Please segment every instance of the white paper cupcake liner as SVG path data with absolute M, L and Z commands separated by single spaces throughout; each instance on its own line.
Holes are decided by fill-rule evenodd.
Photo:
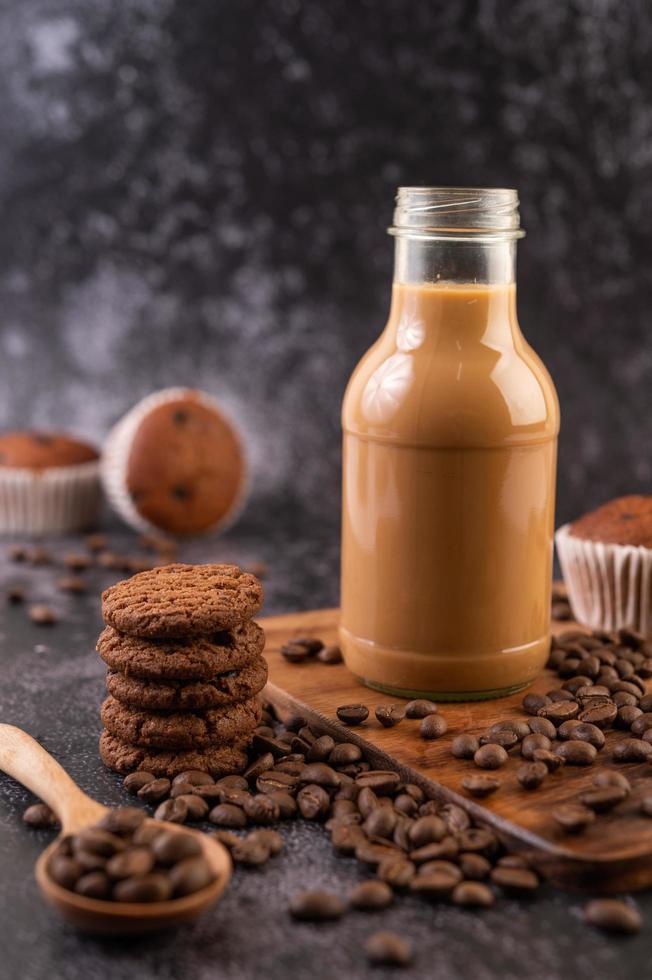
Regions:
M 611 631 L 626 627 L 631 628 L 647 636 L 652 635 L 652 548 L 606 544 L 573 536 L 568 525 L 564 525 L 556 533 L 556 547 L 573 614 L 578 621 L 591 628 Z
M 220 404 L 204 392 L 182 387 L 163 389 L 146 397 L 136 404 L 110 431 L 105 441 L 101 461 L 101 478 L 105 493 L 111 506 L 130 527 L 143 533 L 163 535 L 168 533 L 143 517 L 135 506 L 127 490 L 126 476 L 133 439 L 141 422 L 148 413 L 162 405 L 185 398 L 191 398 L 216 411 L 237 430 Z M 244 444 L 240 443 L 243 456 L 243 475 L 239 492 L 230 508 L 220 520 L 200 533 L 207 534 L 225 530 L 237 520 L 245 504 L 248 488 L 248 469 Z
M 0 535 L 14 535 L 41 536 L 64 533 L 91 527 L 97 521 L 100 497 L 99 461 L 92 461 L 74 465 L 49 468 L 43 471 L 0 466 Z

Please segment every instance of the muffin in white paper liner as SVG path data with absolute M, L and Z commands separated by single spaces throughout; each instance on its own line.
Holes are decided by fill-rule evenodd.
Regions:
M 150 521 L 138 511 L 127 489 L 127 475 L 130 455 L 134 438 L 141 423 L 151 411 L 165 404 L 185 399 L 191 399 L 218 413 L 233 429 L 237 435 L 237 430 L 219 402 L 204 392 L 184 387 L 173 387 L 156 392 L 142 399 L 115 424 L 105 440 L 101 460 L 101 478 L 103 487 L 110 504 L 126 523 L 134 529 L 144 533 L 172 536 L 172 532 L 167 531 Z M 242 439 L 238 439 L 242 453 L 243 473 L 238 494 L 228 510 L 217 522 L 198 533 L 208 534 L 224 530 L 233 524 L 240 514 L 246 500 L 248 484 L 247 462 Z
M 586 539 L 572 535 L 568 524 L 560 527 L 555 536 L 557 551 L 572 610 L 577 621 L 594 629 L 612 630 L 631 628 L 646 636 L 652 635 L 652 549 L 641 546 L 611 544 Z
M 21 535 L 37 537 L 65 533 L 92 527 L 97 521 L 100 499 L 99 461 L 94 460 L 82 463 L 64 466 L 53 466 L 43 470 L 5 466 L 0 466 L 0 535 Z

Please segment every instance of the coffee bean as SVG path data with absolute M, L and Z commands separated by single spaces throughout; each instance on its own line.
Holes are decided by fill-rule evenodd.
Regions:
M 426 874 L 418 873 L 411 883 L 409 888 L 412 892 L 432 898 L 441 898 L 450 894 L 455 887 L 462 879 L 462 872 L 454 863 L 446 861 L 432 861 Z
M 631 784 L 624 774 L 616 770 L 604 769 L 600 769 L 595 774 L 592 781 L 594 786 L 599 787 L 607 787 L 614 786 L 623 788 L 627 793 L 631 792 Z
M 546 736 L 541 734 L 530 734 L 523 739 L 521 746 L 521 754 L 523 758 L 531 760 L 535 751 L 539 749 L 550 750 L 552 743 L 550 739 Z
M 592 764 L 596 757 L 597 751 L 595 747 L 589 743 L 578 740 L 572 739 L 556 746 L 554 750 L 555 754 L 559 755 L 568 765 L 578 765 L 583 766 Z
M 379 879 L 385 882 L 394 889 L 400 889 L 407 888 L 414 877 L 416 873 L 416 868 L 413 862 L 409 861 L 398 856 L 395 858 L 390 858 L 380 863 L 377 869 L 377 875 Z
M 508 757 L 507 753 L 503 747 L 495 744 L 487 744 L 479 748 L 474 755 L 473 760 L 478 767 L 485 769 L 494 770 L 500 768 L 507 761 Z
M 160 804 L 157 808 L 154 815 L 155 819 L 183 825 L 188 816 L 188 808 L 186 803 L 183 799 L 177 798 L 175 799 L 169 799 Z
M 336 821 L 330 829 L 332 846 L 337 852 L 343 854 L 354 854 L 357 847 L 365 843 L 364 833 L 358 825 L 341 823 Z
M 545 695 L 532 693 L 528 693 L 523 699 L 522 706 L 525 712 L 530 715 L 537 715 L 540 709 L 547 706 L 551 703 L 549 698 Z
M 534 717 L 529 720 L 528 725 L 532 734 L 541 734 L 553 740 L 557 737 L 557 730 L 550 720 L 540 717 Z
M 496 777 L 485 775 L 472 773 L 463 778 L 461 785 L 464 790 L 474 797 L 480 798 L 484 798 L 495 792 L 501 786 L 501 781 Z
M 485 828 L 473 827 L 467 829 L 458 833 L 458 842 L 460 851 L 492 853 L 497 846 L 497 838 L 492 832 Z
M 22 604 L 26 598 L 26 590 L 19 586 L 14 586 L 7 589 L 6 598 L 9 603 L 15 605 Z
M 203 853 L 201 844 L 197 837 L 185 832 L 180 832 L 160 830 L 152 843 L 152 850 L 158 864 L 170 866 L 186 858 L 199 856 Z
M 355 852 L 356 858 L 359 862 L 373 866 L 377 866 L 388 859 L 398 856 L 402 856 L 400 850 L 388 842 L 384 843 L 373 843 L 362 841 L 356 845 Z
M 593 811 L 584 806 L 573 804 L 565 804 L 557 807 L 552 810 L 552 817 L 565 832 L 573 834 L 581 832 L 595 820 L 595 815 Z
M 249 796 L 244 802 L 243 808 L 247 817 L 254 823 L 264 825 L 278 821 L 280 813 L 278 804 L 267 794 L 259 793 Z
M 343 778 L 330 766 L 324 763 L 316 762 L 306 765 L 303 769 L 301 775 L 301 782 L 306 783 L 313 783 L 326 788 L 336 788 L 340 786 Z
M 81 866 L 84 872 L 99 870 L 104 870 L 107 862 L 107 857 L 85 850 L 74 844 L 75 850 L 75 857 Z
M 266 828 L 262 828 L 254 831 L 247 836 L 249 840 L 262 842 L 268 849 L 270 854 L 274 856 L 278 854 L 283 850 L 284 844 L 283 839 L 277 831 Z
M 439 738 L 446 733 L 448 726 L 446 721 L 440 714 L 430 714 L 422 719 L 419 728 L 420 737 L 427 740 L 433 740 Z
M 356 886 L 349 896 L 349 906 L 355 909 L 366 911 L 375 911 L 384 909 L 393 903 L 393 894 L 392 890 L 387 883 L 381 880 L 371 880 L 362 882 Z
M 605 742 L 605 737 L 601 729 L 591 723 L 577 721 L 577 724 L 565 722 L 558 730 L 559 739 L 571 739 L 588 742 L 598 750 L 603 749 Z M 567 724 L 571 726 L 566 728 Z
M 582 690 L 587 690 L 591 688 L 594 682 L 588 676 L 580 675 L 576 675 L 576 676 L 566 681 L 562 684 L 562 689 L 568 691 L 576 696 L 578 696 Z
M 437 713 L 438 707 L 434 702 L 423 699 L 409 701 L 405 707 L 405 717 L 409 719 L 422 719 L 432 714 Z
M 370 964 L 378 966 L 399 967 L 405 967 L 410 965 L 412 961 L 412 950 L 410 944 L 394 933 L 384 931 L 375 933 L 368 938 L 365 945 L 366 956 Z
M 330 735 L 322 735 L 315 740 L 310 747 L 305 757 L 307 762 L 320 762 L 326 760 L 335 747 L 335 741 Z
M 603 729 L 612 725 L 617 715 L 618 710 L 616 706 L 612 701 L 595 706 L 586 708 L 580 713 L 578 717 L 581 722 L 589 723 Z
M 321 639 L 313 637 L 296 637 L 291 640 L 291 643 L 304 647 L 313 656 L 320 652 L 324 648 L 324 644 Z
M 274 755 L 270 752 L 264 752 L 253 761 L 245 771 L 243 775 L 244 780 L 250 782 L 255 782 L 258 777 L 266 771 L 274 767 L 275 759 Z M 247 783 L 245 781 L 245 787 L 239 788 L 246 788 Z
M 459 851 L 459 846 L 457 840 L 449 834 L 443 838 L 440 842 L 433 842 L 410 852 L 410 860 L 419 865 L 430 864 L 433 862 L 443 860 L 453 860 L 457 858 Z
M 582 793 L 579 797 L 581 804 L 588 807 L 597 813 L 607 812 L 620 803 L 627 797 L 628 793 L 624 788 L 616 786 L 607 786 Z
M 639 809 L 642 814 L 646 816 L 652 816 L 652 792 L 647 792 L 640 800 L 639 805 Z
M 505 892 L 510 895 L 525 896 L 535 891 L 539 885 L 539 881 L 537 876 L 533 871 L 522 868 L 496 867 L 491 871 L 490 878 L 492 883 L 499 887 Z
M 132 902 L 145 903 L 165 901 L 172 897 L 172 883 L 167 875 L 160 873 L 153 873 L 133 878 L 127 878 L 118 882 L 113 889 L 113 897 L 116 901 L 132 903 Z
M 645 711 L 635 719 L 631 726 L 632 732 L 636 735 L 640 735 L 652 727 L 652 711 Z
M 43 604 L 29 606 L 28 615 L 31 621 L 37 625 L 43 626 L 54 625 L 58 623 L 59 619 L 55 611 L 48 606 Z
M 299 782 L 299 776 L 281 771 L 269 770 L 259 776 L 256 781 L 256 787 L 259 793 L 282 792 L 292 793 Z M 300 766 L 300 770 L 303 771 L 304 766 Z
M 384 806 L 380 806 L 372 810 L 363 824 L 363 828 L 368 837 L 373 838 L 391 838 L 397 823 L 397 816 L 394 810 Z
M 441 807 L 434 801 L 427 801 L 437 807 L 439 816 L 444 822 L 448 833 L 455 834 L 464 833 L 470 826 L 470 819 L 467 812 L 461 807 L 455 804 L 445 804 Z
M 375 715 L 380 724 L 386 728 L 393 727 L 402 721 L 405 716 L 405 710 L 403 706 L 399 704 L 391 704 L 387 705 L 378 705 L 375 710 Z
M 58 825 L 58 820 L 55 814 L 47 804 L 40 802 L 27 807 L 23 813 L 22 818 L 25 823 L 34 828 L 39 829 L 51 828 Z
M 362 751 L 355 743 L 343 742 L 334 746 L 328 757 L 328 763 L 332 766 L 337 767 L 343 765 L 348 765 L 357 763 L 362 757 Z
M 76 595 L 80 595 L 86 593 L 88 590 L 88 584 L 82 577 L 74 575 L 67 576 L 63 576 L 57 580 L 57 587 L 60 591 Z
M 149 845 L 153 843 L 154 839 L 162 833 L 161 828 L 155 824 L 147 823 L 143 823 L 135 830 L 130 842 L 134 845 Z
M 446 823 L 440 817 L 433 815 L 420 817 L 411 824 L 408 832 L 408 836 L 411 843 L 416 849 L 433 842 L 439 842 L 446 836 L 447 830 Z
M 266 794 L 279 806 L 279 819 L 284 820 L 292 819 L 296 816 L 298 809 L 295 799 L 286 792 L 273 791 Z
M 283 645 L 280 649 L 281 654 L 286 661 L 293 664 L 302 663 L 310 659 L 313 655 L 309 649 L 300 644 L 292 642 Z
M 492 734 L 504 731 L 510 731 L 514 733 L 521 742 L 531 731 L 528 721 L 517 719 L 508 719 L 506 720 L 497 722 L 490 726 L 489 731 Z
M 174 800 L 175 799 L 182 796 L 186 796 L 192 794 L 197 789 L 202 787 L 194 787 L 189 783 L 172 783 L 170 790 L 170 798 Z
M 619 728 L 630 729 L 635 720 L 643 714 L 640 708 L 635 705 L 624 705 L 619 707 L 615 723 Z
M 616 744 L 613 750 L 613 759 L 622 762 L 644 762 L 648 760 L 652 754 L 652 744 L 641 739 L 628 738 Z
M 181 897 L 192 894 L 208 886 L 215 880 L 215 876 L 206 858 L 203 855 L 184 859 L 173 866 L 170 872 L 170 879 L 175 897 Z
M 183 795 L 177 798 L 186 803 L 188 813 L 187 819 L 193 821 L 202 821 L 207 817 L 210 808 L 208 803 L 199 796 L 194 794 Z
M 330 804 L 330 798 L 328 793 L 322 786 L 315 784 L 308 784 L 301 789 L 297 795 L 297 805 L 302 816 L 307 820 L 315 820 L 322 819 L 328 812 Z
M 515 732 L 508 730 L 502 730 L 495 732 L 485 732 L 479 739 L 480 745 L 491 744 L 496 744 L 501 746 L 508 750 L 518 744 L 519 740 Z
M 367 786 L 360 789 L 357 799 L 357 806 L 360 813 L 365 819 L 369 814 L 369 813 L 379 805 L 379 800 L 372 788 Z
M 517 777 L 518 781 L 523 788 L 527 790 L 533 790 L 538 788 L 547 776 L 548 772 L 546 765 L 542 762 L 530 762 L 520 766 L 517 770 Z
M 634 934 L 640 930 L 642 923 L 640 914 L 634 906 L 619 900 L 605 898 L 603 899 L 594 899 L 584 907 L 584 919 L 588 924 L 605 931 L 624 934 Z
M 344 913 L 345 909 L 341 899 L 334 894 L 319 890 L 301 892 L 290 899 L 290 912 L 293 918 L 302 921 L 315 922 L 332 921 L 340 919 Z
M 364 704 L 352 704 L 350 705 L 342 705 L 336 709 L 336 713 L 339 720 L 344 724 L 350 727 L 361 725 L 368 718 L 369 710 Z
M 77 880 L 81 877 L 83 869 L 79 862 L 74 858 L 60 854 L 55 852 L 50 858 L 47 866 L 49 875 L 53 881 L 62 887 L 70 890 L 74 887 Z
M 227 787 L 237 789 L 246 790 L 248 786 L 247 780 L 242 776 L 233 774 L 223 777 L 217 780 L 215 784 L 222 789 Z
M 271 753 L 275 759 L 279 759 L 289 754 L 291 750 L 289 745 L 285 744 L 278 739 L 255 733 L 253 738 L 252 745 L 254 750 L 262 754 Z
M 398 774 L 390 770 L 368 770 L 357 775 L 355 780 L 356 784 L 360 789 L 369 788 L 379 795 L 387 795 L 395 792 L 400 783 L 400 778 Z
M 317 653 L 316 659 L 322 663 L 329 665 L 333 665 L 342 663 L 343 659 L 342 653 L 340 647 L 336 645 L 329 645 L 331 646 L 326 646 Z
M 165 777 L 148 781 L 138 790 L 137 795 L 146 802 L 151 803 L 157 803 L 163 800 L 169 795 L 171 788 L 171 781 Z
M 250 794 L 240 789 L 225 786 L 220 787 L 219 798 L 220 802 L 226 803 L 230 803 L 237 806 L 243 807 L 249 798 Z M 201 787 L 197 787 L 197 792 L 201 791 Z
M 451 747 L 451 753 L 455 758 L 462 759 L 472 759 L 479 746 L 479 740 L 473 735 L 466 733 L 462 733 L 454 738 Z
M 73 840 L 73 848 L 75 852 L 81 850 L 104 857 L 110 857 L 125 849 L 125 844 L 121 837 L 97 827 L 88 827 L 79 832 Z
M 461 881 L 454 889 L 452 895 L 453 904 L 465 907 L 487 908 L 492 906 L 495 900 L 494 895 L 490 888 L 481 882 L 472 880 L 470 881 Z
M 231 855 L 234 861 L 239 864 L 251 867 L 256 867 L 265 863 L 270 858 L 270 849 L 263 840 L 250 836 L 241 840 L 231 848 Z
M 221 803 L 213 808 L 208 814 L 208 818 L 211 823 L 221 826 L 234 829 L 243 829 L 247 823 L 247 818 L 242 808 L 229 803 Z
M 523 868 L 528 869 L 530 866 L 526 858 L 519 854 L 514 853 L 501 856 L 496 862 L 496 866 L 500 867 L 519 868 Z
M 124 780 L 123 785 L 126 790 L 134 795 L 138 794 L 139 790 L 148 783 L 153 781 L 157 778 L 152 774 L 141 770 L 130 773 Z
M 564 764 L 565 760 L 552 751 L 543 749 L 536 749 L 532 755 L 532 762 L 541 762 L 546 766 L 549 772 L 555 772 Z
M 129 847 L 108 860 L 105 871 L 111 879 L 120 879 L 143 875 L 149 873 L 153 869 L 155 862 L 154 854 L 150 848 L 145 846 Z
M 550 721 L 557 727 L 565 721 L 576 717 L 579 713 L 579 706 L 576 701 L 565 700 L 561 700 L 545 706 L 539 709 L 538 715 Z
M 460 868 L 465 879 L 477 880 L 479 881 L 487 878 L 491 870 L 492 865 L 485 857 L 478 853 L 466 852 L 460 854 L 458 861 Z
M 104 900 L 109 898 L 113 883 L 106 873 L 102 871 L 93 871 L 81 876 L 74 885 L 74 891 L 84 897 Z

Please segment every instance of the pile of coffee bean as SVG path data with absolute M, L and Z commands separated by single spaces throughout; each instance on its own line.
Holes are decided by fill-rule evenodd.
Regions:
M 343 659 L 339 645 L 325 645 L 320 639 L 311 637 L 299 637 L 292 639 L 281 647 L 281 654 L 288 663 L 297 664 L 311 661 L 331 665 L 342 663 Z
M 52 880 L 62 887 L 86 897 L 111 901 L 149 903 L 184 897 L 205 888 L 215 880 L 215 876 L 203 853 L 201 842 L 191 833 L 161 829 L 146 822 L 146 813 L 140 808 L 124 807 L 111 810 L 94 826 L 63 838 L 49 859 L 47 869 Z

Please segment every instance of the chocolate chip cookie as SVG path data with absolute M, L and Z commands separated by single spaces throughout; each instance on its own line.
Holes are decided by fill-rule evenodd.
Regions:
M 261 654 L 265 640 L 264 632 L 254 621 L 207 637 L 171 640 L 149 640 L 121 633 L 111 627 L 106 627 L 98 639 L 97 650 L 109 668 L 128 675 L 154 681 L 179 680 L 210 682 L 216 675 L 251 665 Z
M 242 745 L 236 742 L 219 746 L 213 746 L 202 750 L 168 751 L 158 751 L 129 745 L 105 730 L 101 734 L 99 742 L 100 757 L 107 767 L 123 775 L 139 769 L 152 773 L 156 776 L 172 778 L 184 771 L 196 769 L 208 772 L 215 778 L 245 770 L 247 763 L 247 755 Z
M 131 745 L 160 750 L 202 749 L 218 743 L 230 742 L 244 737 L 257 726 L 262 710 L 261 701 L 257 698 L 200 713 L 188 712 L 165 712 L 143 711 L 126 707 L 110 695 L 101 706 L 101 719 L 106 729 L 113 735 Z
M 261 656 L 251 664 L 241 669 L 217 675 L 207 682 L 159 681 L 145 680 L 116 671 L 107 671 L 107 689 L 114 698 L 129 707 L 147 710 L 206 710 L 246 700 L 257 694 L 265 685 L 268 672 L 266 661 Z
M 262 605 L 263 593 L 261 584 L 255 577 L 233 565 L 217 564 L 195 565 L 176 563 L 139 573 L 107 589 L 102 595 L 102 612 L 105 622 L 121 632 L 142 637 L 167 638 L 209 635 L 234 627 L 250 619 Z

